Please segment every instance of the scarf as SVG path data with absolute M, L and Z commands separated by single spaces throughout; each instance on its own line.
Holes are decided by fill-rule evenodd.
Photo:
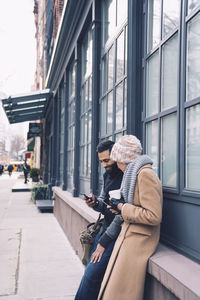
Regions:
M 138 174 L 140 169 L 145 165 L 148 164 L 153 164 L 153 162 L 149 156 L 147 155 L 141 155 L 132 162 L 128 164 L 128 165 L 124 173 L 124 174 L 121 186 L 121 194 L 123 197 L 126 203 L 130 203 L 131 204 L 133 203 L 135 188 L 137 177 Z

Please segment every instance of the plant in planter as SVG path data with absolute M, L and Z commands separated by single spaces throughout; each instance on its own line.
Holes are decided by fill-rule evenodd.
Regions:
M 37 201 L 35 200 L 44 200 L 49 199 L 49 188 L 47 184 L 36 184 L 32 189 L 32 193 L 31 197 L 34 203 Z
M 30 171 L 30 177 L 31 177 L 33 182 L 38 182 L 39 180 L 39 176 L 40 172 L 38 168 L 32 168 Z

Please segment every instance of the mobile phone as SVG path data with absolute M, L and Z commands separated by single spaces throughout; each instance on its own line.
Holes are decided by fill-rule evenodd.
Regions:
M 86 200 L 90 199 L 90 197 L 85 194 L 82 195 L 86 198 Z

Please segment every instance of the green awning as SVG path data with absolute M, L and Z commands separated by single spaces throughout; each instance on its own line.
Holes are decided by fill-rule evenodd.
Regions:
M 11 124 L 16 123 L 34 120 L 38 120 L 43 118 L 46 106 L 48 99 L 54 94 L 48 89 L 44 90 L 43 90 L 32 92 L 32 93 L 13 96 L 7 97 L 9 98 L 2 99 L 2 104 L 9 121 Z
M 35 142 L 35 138 L 32 138 L 28 144 L 27 147 L 27 151 L 34 151 Z

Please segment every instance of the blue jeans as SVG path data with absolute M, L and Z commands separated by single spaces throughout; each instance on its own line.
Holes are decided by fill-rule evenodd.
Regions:
M 85 271 L 81 281 L 77 292 L 74 300 L 96 300 L 98 296 L 100 288 L 108 262 L 112 252 L 114 245 L 115 241 L 113 241 L 105 250 L 100 261 L 101 262 L 91 263 L 89 259 L 89 261 L 85 269 Z M 94 246 L 91 252 L 91 254 L 94 252 L 98 243 L 99 237 L 100 239 L 100 234 L 97 234 L 96 238 L 95 239 Z

